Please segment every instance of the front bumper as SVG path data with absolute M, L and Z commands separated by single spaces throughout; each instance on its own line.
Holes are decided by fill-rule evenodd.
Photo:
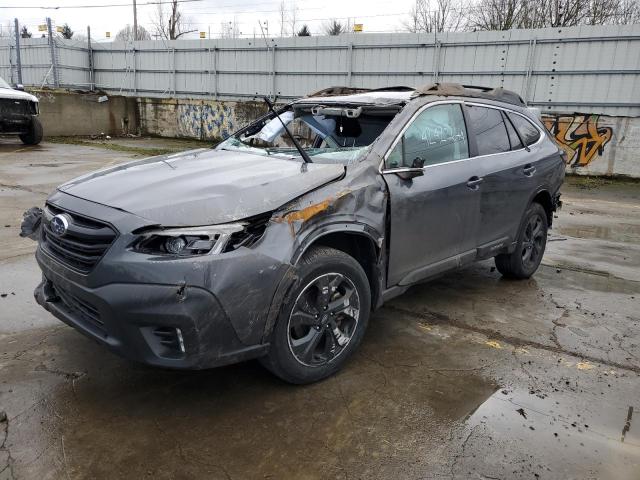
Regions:
M 43 273 L 43 282 L 34 290 L 37 302 L 61 320 L 124 357 L 155 366 L 192 369 L 214 367 L 264 355 L 267 350 L 265 327 L 272 310 L 280 307 L 274 295 L 289 266 L 263 251 L 273 249 L 271 242 L 263 248 L 242 249 L 219 255 L 203 255 L 181 259 L 165 258 L 132 252 L 128 247 L 136 237 L 131 232 L 145 223 L 139 217 L 57 192 L 48 200 L 61 208 L 109 223 L 118 231 L 118 236 L 96 265 L 88 272 L 79 272 L 62 263 L 39 245 L 35 257 Z
M 178 285 L 139 284 L 135 285 L 115 283 L 92 289 L 70 282 L 39 261 L 43 274 L 43 280 L 35 290 L 34 295 L 37 302 L 59 319 L 123 357 L 154 366 L 188 369 L 208 368 L 233 363 L 260 356 L 266 352 L 268 345 L 264 344 L 246 346 L 239 340 L 224 311 L 213 294 L 201 288 Z M 180 341 L 171 343 L 166 340 L 177 340 L 179 331 Z
M 27 133 L 30 131 L 33 119 L 36 115 L 27 114 L 23 115 L 19 114 L 9 115 L 0 117 L 0 134 L 20 134 Z

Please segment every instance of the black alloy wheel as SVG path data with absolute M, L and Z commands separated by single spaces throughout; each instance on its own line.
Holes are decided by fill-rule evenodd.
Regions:
M 369 280 L 361 264 L 345 252 L 329 247 L 319 246 L 310 248 L 296 265 L 296 277 L 283 301 L 278 318 L 269 336 L 270 349 L 267 355 L 259 360 L 265 367 L 282 379 L 293 384 L 306 384 L 318 381 L 335 373 L 345 364 L 362 340 L 371 312 L 371 289 Z
M 306 285 L 299 295 L 291 312 L 287 329 L 289 334 L 288 343 L 292 354 L 302 365 L 315 367 L 324 365 L 333 361 L 343 352 L 350 341 L 357 327 L 360 310 L 360 302 L 359 295 L 352 281 L 340 273 L 333 272 L 324 274 L 316 278 Z

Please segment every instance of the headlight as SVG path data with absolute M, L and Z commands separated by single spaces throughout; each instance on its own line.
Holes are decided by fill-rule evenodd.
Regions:
M 133 250 L 141 253 L 180 256 L 188 256 L 222 252 L 232 237 L 243 232 L 247 226 L 243 223 L 212 226 L 180 228 L 156 229 L 137 233 L 141 235 L 132 246 Z

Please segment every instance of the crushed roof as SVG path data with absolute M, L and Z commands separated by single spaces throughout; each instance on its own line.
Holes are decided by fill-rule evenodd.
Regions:
M 504 102 L 524 107 L 525 103 L 517 93 L 503 88 L 495 88 L 465 85 L 454 83 L 433 83 L 416 88 L 401 86 L 376 89 L 370 89 L 346 87 L 332 87 L 319 91 L 295 101 L 294 104 L 324 103 L 357 104 L 392 105 L 401 105 L 416 97 L 429 95 L 446 97 L 447 96 L 478 98 Z

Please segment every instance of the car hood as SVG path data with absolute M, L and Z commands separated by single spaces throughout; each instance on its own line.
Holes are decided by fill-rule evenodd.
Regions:
M 124 164 L 85 175 L 60 186 L 59 190 L 74 196 L 129 212 L 164 226 L 195 226 L 225 223 L 272 211 L 299 196 L 344 175 L 345 166 L 334 164 L 303 164 L 298 161 L 239 152 L 207 149 L 200 149 L 176 154 L 159 156 Z
M 5 98 L 21 100 L 27 100 L 35 102 L 38 102 L 38 100 L 35 96 L 23 91 L 7 88 L 0 88 L 0 98 Z

